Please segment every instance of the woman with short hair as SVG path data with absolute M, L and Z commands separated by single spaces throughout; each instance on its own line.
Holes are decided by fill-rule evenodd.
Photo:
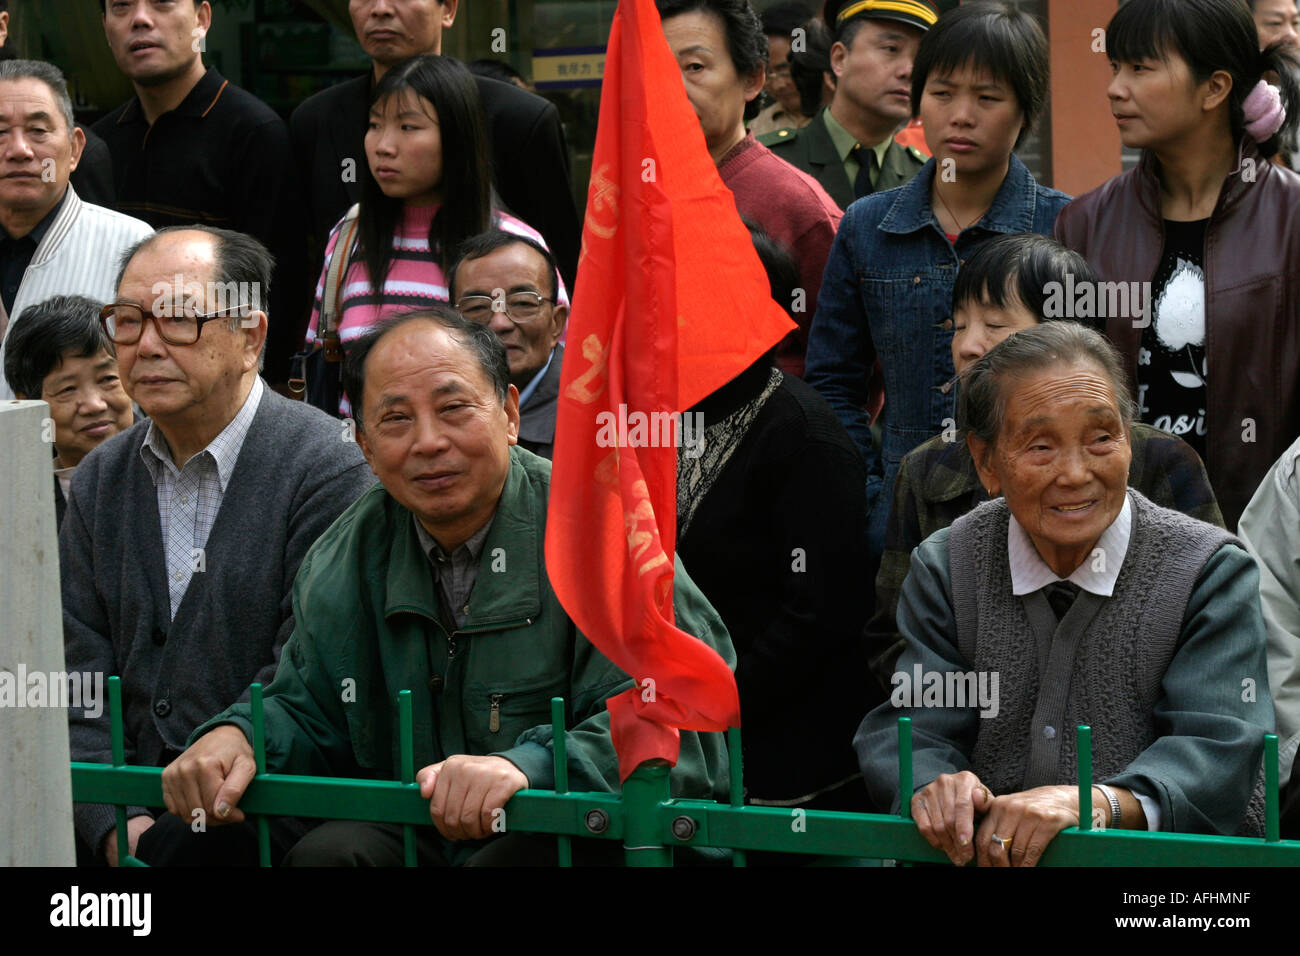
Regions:
M 892 699 L 866 716 L 854 740 L 868 785 L 877 800 L 897 800 L 897 718 L 910 716 L 914 730 L 912 817 L 925 839 L 959 865 L 977 857 L 982 865 L 1034 865 L 1057 832 L 1079 824 L 1075 727 L 1091 725 L 1094 823 L 1114 828 L 1262 835 L 1263 780 L 1259 770 L 1264 734 L 1273 730 L 1257 569 L 1235 538 L 1219 528 L 1153 504 L 1128 485 L 1131 403 L 1118 353 L 1100 334 L 1077 323 L 1055 321 L 1011 335 L 966 371 L 960 393 L 959 422 L 990 500 L 927 539 L 916 551 L 902 594 L 898 620 L 906 642 Z M 954 672 L 998 677 L 992 700 L 937 700 L 907 686 L 913 677 Z
M 895 476 L 902 456 L 941 430 L 953 412 L 953 397 L 939 388 L 952 377 L 950 312 L 954 279 L 965 261 L 986 241 L 1002 234 L 1030 232 L 1050 234 L 1058 211 L 1071 200 L 1066 194 L 1041 186 L 1014 153 L 1047 105 L 1048 45 L 1034 17 L 1003 3 L 980 2 L 945 13 L 922 39 L 911 74 L 911 111 L 921 118 L 932 158 L 907 185 L 858 199 L 846 212 L 831 249 L 809 338 L 806 381 L 822 393 L 848 430 L 867 464 L 870 553 L 879 559 Z M 879 417 L 879 446 L 872 432 L 866 407 L 877 357 L 883 370 L 885 405 Z

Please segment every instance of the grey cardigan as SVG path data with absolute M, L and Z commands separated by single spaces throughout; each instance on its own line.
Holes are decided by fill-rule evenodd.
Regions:
M 283 398 L 267 387 L 245 439 L 205 549 L 203 570 L 196 573 L 171 620 L 155 485 L 139 453 L 150 424 L 145 419 L 91 452 L 74 473 L 71 500 L 59 533 L 67 669 L 122 676 L 126 763 L 163 766 L 180 753 L 191 730 L 236 701 L 247 699 L 250 682 L 271 682 L 283 644 L 293 630 L 291 588 L 303 555 L 327 527 L 376 480 L 340 422 L 310 406 Z M 82 709 L 68 708 L 73 761 L 111 762 L 108 708 L 101 715 L 92 719 Z M 113 810 L 107 805 L 76 804 L 74 816 L 80 836 L 95 850 L 113 825 Z

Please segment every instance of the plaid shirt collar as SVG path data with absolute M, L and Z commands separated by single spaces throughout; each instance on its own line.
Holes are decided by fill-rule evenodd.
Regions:
M 264 387 L 259 375 L 255 380 L 242 407 L 231 421 L 196 458 L 207 453 L 215 463 L 221 490 L 224 495 L 238 458 L 239 454 L 263 395 Z M 141 448 L 141 456 L 152 477 L 154 484 L 158 484 L 164 466 L 178 474 L 181 469 L 176 466 L 166 441 L 156 423 L 151 420 L 145 441 Z

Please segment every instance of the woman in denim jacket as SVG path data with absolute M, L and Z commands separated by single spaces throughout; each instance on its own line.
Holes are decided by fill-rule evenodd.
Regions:
M 830 253 L 810 334 L 805 380 L 824 394 L 867 460 L 868 539 L 873 557 L 881 553 L 895 476 L 903 455 L 953 423 L 951 298 L 957 269 L 982 243 L 994 235 L 1031 232 L 1050 235 L 1057 214 L 1072 198 L 1039 185 L 1011 150 L 1020 144 L 1045 106 L 1048 83 L 1048 47 L 1040 27 L 1030 16 L 997 3 L 982 3 L 947 12 L 925 36 L 913 67 L 912 112 L 920 116 L 933 157 L 909 184 L 855 201 L 844 215 Z M 882 439 L 877 447 L 865 408 L 871 372 L 878 356 L 883 370 L 886 401 L 880 420 Z

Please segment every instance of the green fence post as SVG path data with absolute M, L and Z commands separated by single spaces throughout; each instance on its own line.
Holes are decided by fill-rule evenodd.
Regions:
M 670 766 L 663 759 L 654 759 L 640 764 L 623 784 L 623 800 L 626 810 L 624 838 L 625 862 L 628 867 L 672 867 L 672 849 L 664 846 L 659 829 L 658 806 L 670 798 L 669 774 Z
M 260 682 L 255 682 L 250 685 L 251 714 L 254 738 L 253 743 L 257 776 L 266 772 L 264 718 L 262 686 Z M 259 867 L 271 867 L 268 820 L 259 814 L 256 819 L 259 860 Z
M 555 793 L 560 794 L 568 792 L 566 723 L 563 697 L 552 697 L 551 702 L 551 712 Z M 560 867 L 572 867 L 572 854 L 571 837 L 557 834 L 557 862 Z
M 113 767 L 123 767 L 125 763 L 120 678 L 119 676 L 110 676 L 108 680 L 110 711 L 110 732 Z M 129 838 L 125 805 L 115 804 L 118 865 L 125 866 L 129 850 Z
M 1079 829 L 1083 831 L 1092 831 L 1091 788 L 1092 766 L 1091 743 L 1091 730 L 1089 725 L 1078 725 L 1077 730 L 1077 749 L 1079 808 Z
M 1266 842 L 1276 842 L 1280 841 L 1279 794 L 1278 740 L 1277 734 L 1265 734 L 1264 743 L 1266 801 Z
M 401 764 L 402 784 L 414 784 L 414 759 L 413 736 L 412 697 L 410 689 L 404 689 L 398 693 L 399 725 L 399 747 L 401 755 Z M 415 867 L 418 863 L 414 827 L 409 824 L 403 824 L 404 866 Z
M 911 718 L 900 717 L 898 723 L 899 771 L 899 782 L 900 816 L 904 819 L 911 819 L 910 802 L 913 791 L 913 763 Z
M 738 809 L 743 808 L 743 760 L 740 728 L 733 727 L 727 730 L 728 755 L 729 759 L 729 794 L 731 807 Z M 734 867 L 745 867 L 747 863 L 747 854 L 744 850 L 732 849 L 732 862 Z

